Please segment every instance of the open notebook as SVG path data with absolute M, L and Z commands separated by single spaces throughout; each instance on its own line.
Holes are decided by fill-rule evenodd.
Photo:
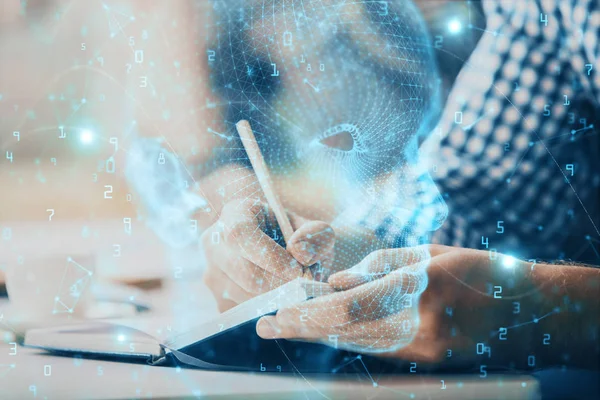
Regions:
M 246 302 L 188 331 L 160 338 L 143 331 L 115 323 L 94 321 L 57 327 L 30 330 L 26 332 L 24 345 L 67 355 L 77 354 L 130 361 L 143 359 L 154 365 L 167 365 L 184 364 L 198 368 L 270 371 L 298 370 L 309 371 L 329 371 L 349 354 L 321 344 L 302 343 L 283 340 L 263 340 L 255 333 L 256 321 L 264 315 L 273 314 L 279 309 L 332 293 L 333 289 L 327 284 L 313 282 L 300 278 Z

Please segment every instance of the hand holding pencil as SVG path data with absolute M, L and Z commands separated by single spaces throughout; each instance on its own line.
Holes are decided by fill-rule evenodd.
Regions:
M 284 208 L 280 200 L 252 129 L 247 121 L 240 121 L 236 126 L 253 168 L 252 178 L 262 194 L 260 202 L 255 197 L 243 196 L 229 199 L 220 212 L 219 220 L 202 234 L 202 242 L 206 258 L 207 266 L 205 281 L 215 296 L 220 310 L 224 311 L 251 298 L 276 288 L 298 277 L 319 280 L 323 280 L 323 274 L 318 272 L 319 266 L 325 269 L 332 263 L 335 238 L 333 230 L 327 223 L 319 221 L 310 221 Z M 266 231 L 268 226 L 278 225 L 285 242 L 285 249 Z M 222 237 L 216 242 L 214 237 Z

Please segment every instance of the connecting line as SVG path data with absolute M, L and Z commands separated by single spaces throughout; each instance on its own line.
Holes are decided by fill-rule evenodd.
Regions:
M 469 26 L 472 26 L 471 9 L 471 1 L 467 1 L 468 14 L 468 18 Z
M 549 316 L 554 314 L 558 314 L 561 310 L 557 307 L 550 312 L 538 318 L 535 318 L 530 321 L 525 322 L 508 327 L 503 327 L 496 331 L 491 334 L 490 337 L 493 337 L 500 333 L 501 329 L 506 329 L 507 332 L 510 329 L 516 328 L 531 324 L 537 323 L 543 319 Z
M 591 237 L 588 237 L 587 239 L 590 247 L 592 248 L 596 256 L 600 259 L 600 255 L 592 242 Z
M 503 36 L 505 35 L 496 31 L 491 31 L 477 27 L 476 27 L 471 24 L 469 24 L 469 28 L 472 29 L 473 29 L 487 33 L 489 33 L 497 37 L 498 36 Z
M 4 377 L 12 370 L 16 368 L 16 365 L 14 364 L 0 364 L 0 377 Z
M 232 136 L 226 135 L 222 133 L 217 132 L 211 129 L 212 128 L 207 128 L 207 130 L 208 132 L 213 134 L 226 140 L 229 141 L 233 140 L 233 138 Z
M 315 233 L 313 234 L 308 234 L 307 237 L 309 239 L 318 235 L 320 235 L 326 232 L 331 232 L 331 228 L 327 228 L 323 230 Z
M 373 385 L 373 386 L 377 386 L 377 382 L 374 381 L 372 376 L 368 370 L 363 360 L 362 361 L 362 356 L 358 355 L 357 357 L 360 361 L 364 368 L 367 374 Z
M 357 356 L 333 369 L 332 369 L 331 373 L 336 373 L 341 369 L 348 365 L 349 365 L 359 359 L 359 356 Z
M 316 87 L 312 84 L 306 79 L 304 79 L 304 83 L 311 87 L 316 93 L 319 93 L 321 89 L 319 88 L 321 87 L 316 86 Z
M 580 132 L 584 132 L 591 129 L 594 129 L 594 125 L 592 123 L 590 126 L 586 127 L 577 130 L 573 130 L 572 129 L 571 134 L 574 135 Z
M 357 355 L 357 356 L 342 364 L 331 370 L 332 373 L 336 373 L 341 369 L 353 363 L 358 360 L 362 365 L 368 377 L 371 381 L 374 387 L 378 387 L 378 384 L 373 378 L 363 360 L 361 355 Z

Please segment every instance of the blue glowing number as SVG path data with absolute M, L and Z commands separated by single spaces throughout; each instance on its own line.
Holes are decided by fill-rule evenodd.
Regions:
M 131 234 L 131 229 L 132 225 L 131 222 L 131 218 L 124 218 L 123 221 L 124 225 L 124 229 L 125 233 L 130 234 Z
M 113 157 L 111 157 L 106 160 L 105 167 L 107 173 L 111 174 L 115 173 L 115 161 Z
M 462 124 L 463 120 L 463 113 L 461 112 L 455 112 L 455 117 L 454 122 L 457 124 Z
M 481 244 L 485 246 L 486 249 L 490 248 L 489 247 L 489 238 L 483 236 L 482 235 Z
M 532 263 L 531 268 L 532 272 L 537 262 L 537 260 L 535 259 L 529 259 L 528 261 Z
M 481 365 L 480 368 L 480 378 L 486 378 L 487 376 L 486 365 Z
M 292 32 L 288 31 L 285 31 L 283 35 L 283 43 L 285 47 L 289 47 L 292 46 L 293 41 L 293 37 Z
M 447 349 L 447 358 L 451 358 L 452 356 L 452 351 L 451 349 Z
M 567 164 L 566 166 L 566 170 L 571 172 L 571 176 L 574 176 L 574 164 Z
M 280 76 L 280 74 L 277 68 L 277 65 L 274 63 L 271 64 L 271 65 L 273 68 L 273 74 L 272 72 L 271 76 L 276 77 Z
M 570 104 L 570 102 L 567 95 L 564 95 L 564 101 L 563 105 L 565 106 L 569 106 Z
M 114 198 L 112 196 L 113 190 L 113 186 L 109 185 L 105 185 L 104 188 L 107 189 L 104 193 L 104 198 L 106 199 L 110 199 Z
M 548 24 L 548 19 L 547 14 L 540 13 L 540 22 L 545 24 L 546 27 Z
M 11 164 L 13 161 L 13 153 L 8 151 L 6 153 L 6 159 L 10 161 Z
M 82 365 L 83 361 L 83 359 L 81 355 L 75 355 L 73 359 L 73 362 L 75 366 L 79 366 Z
M 550 343 L 551 335 L 549 334 L 544 334 L 543 343 L 545 345 L 550 345 Z
M 410 362 L 410 373 L 416 373 L 417 364 L 416 362 L 412 362 L 411 364 Z
M 521 307 L 520 306 L 520 302 L 513 302 L 513 314 L 520 314 Z
M 442 385 L 441 390 L 445 390 L 446 388 L 446 386 L 444 380 L 441 380 Z
M 164 163 L 166 162 L 164 153 L 159 153 L 158 160 L 157 159 L 158 164 L 162 165 L 166 164 Z
M 182 267 L 175 267 L 174 270 L 174 279 L 180 279 L 182 278 L 182 274 L 183 270 Z
M 507 340 L 506 336 L 507 332 L 507 328 L 500 328 L 499 331 L 499 340 L 505 341 L 506 340 Z
M 546 117 L 550 116 L 551 115 L 551 111 L 549 107 L 550 107 L 547 103 L 544 107 L 544 114 L 542 114 Z
M 143 63 L 144 58 L 144 54 L 143 50 L 136 50 L 134 55 L 136 56 L 134 58 L 136 63 Z
M 13 131 L 13 136 L 17 138 L 17 142 L 21 141 L 20 140 L 20 132 L 16 131 L 14 133 Z
M 569 119 L 569 124 L 574 124 L 575 122 L 575 114 L 573 113 L 568 113 Z
M 531 355 L 532 356 L 528 356 L 528 362 L 527 360 L 528 366 L 533 367 L 535 366 L 535 356 Z
M 214 62 L 215 60 L 216 52 L 213 50 L 208 50 L 208 61 L 210 62 Z
M 435 47 L 437 49 L 441 48 L 443 43 L 443 36 L 437 35 L 439 36 L 435 36 L 434 48 Z
M 45 365 L 44 368 L 44 376 L 51 376 L 51 365 Z
M 112 137 L 109 139 L 109 143 L 114 145 L 114 150 L 115 152 L 118 151 L 118 138 L 116 137 Z
M 477 343 L 476 348 L 476 352 L 479 356 L 480 355 L 484 354 L 485 350 L 485 344 L 483 343 Z
M 37 395 L 37 389 L 35 385 L 30 385 L 29 387 L 29 391 L 33 393 L 33 397 L 36 397 Z
M 321 63 L 320 66 L 320 68 L 319 68 L 321 72 L 324 72 L 325 70 L 325 64 Z
M 504 232 L 504 227 L 503 225 L 504 221 L 497 221 L 497 229 L 496 233 L 501 234 L 505 233 Z
M 593 69 L 593 64 L 585 64 L 585 66 L 587 69 L 587 75 L 590 76 L 590 74 Z
M 494 286 L 494 298 L 497 299 L 501 299 L 502 297 L 502 287 L 500 286 Z
M 380 7 L 378 14 L 381 16 L 387 16 L 389 12 L 388 8 L 388 1 L 379 1 Z
M 498 254 L 496 249 L 494 248 L 493 248 L 489 250 L 489 259 L 492 260 L 492 261 L 497 259 L 497 254 Z

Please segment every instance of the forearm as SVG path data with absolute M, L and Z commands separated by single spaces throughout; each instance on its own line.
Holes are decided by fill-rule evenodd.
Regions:
M 536 365 L 540 367 L 555 365 L 600 369 L 600 348 L 598 344 L 600 329 L 600 268 L 574 265 L 537 265 L 531 273 L 531 278 L 539 291 L 537 302 L 539 311 L 538 322 L 533 324 L 531 349 L 536 358 Z

